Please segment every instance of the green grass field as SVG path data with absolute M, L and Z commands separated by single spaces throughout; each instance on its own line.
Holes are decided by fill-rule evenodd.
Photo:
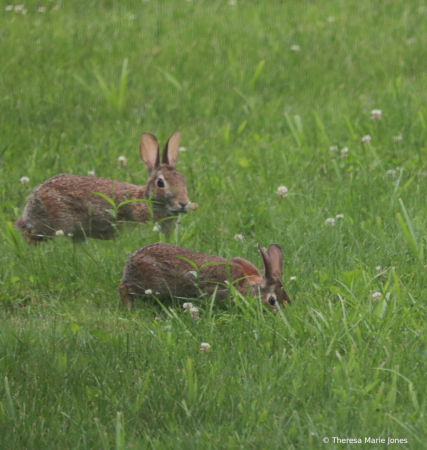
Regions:
M 427 3 L 421 0 L 298 2 L 226 0 L 64 1 L 28 0 L 22 9 L 5 1 L 0 8 L 0 354 L 0 449 L 263 449 L 426 448 L 427 432 L 426 246 L 427 190 Z M 131 251 L 166 238 L 153 230 L 153 223 L 124 230 L 115 241 L 90 240 L 78 245 L 64 237 L 30 248 L 12 227 L 34 186 L 59 173 L 102 176 L 144 185 L 148 176 L 139 159 L 138 144 L 143 131 L 157 135 L 162 144 L 178 128 L 183 132 L 177 169 L 186 176 L 190 200 L 199 204 L 199 210 L 183 217 L 170 243 L 224 257 L 242 256 L 260 267 L 261 259 L 255 244 L 279 243 L 285 254 L 283 279 L 293 303 L 283 314 L 272 315 L 251 298 L 217 306 L 206 300 L 191 300 L 201 311 L 197 322 L 175 300 L 166 306 L 138 303 L 132 312 L 121 306 L 117 293 L 123 267 Z M 365 443 L 365 438 L 402 439 L 407 443 Z M 363 444 L 338 443 L 333 437 L 361 439 Z M 288 197 L 277 196 L 278 186 L 288 187 Z M 370 118 L 374 108 L 382 111 L 380 121 Z M 127 167 L 120 167 L 116 158 L 126 156 Z M 202 342 L 211 344 L 210 352 L 200 351 Z

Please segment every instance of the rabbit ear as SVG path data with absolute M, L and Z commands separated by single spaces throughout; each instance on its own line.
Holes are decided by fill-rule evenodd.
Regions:
M 181 135 L 181 131 L 177 131 L 171 135 L 164 148 L 162 156 L 162 163 L 174 167 L 176 162 L 178 158 L 179 147 L 179 143 Z
M 263 267 L 263 279 L 267 280 L 281 276 L 282 270 L 283 260 L 283 256 L 281 248 L 276 244 L 271 244 L 269 247 L 267 253 L 258 243 L 258 248 L 260 252 L 262 257 Z
M 279 245 L 275 244 L 270 244 L 270 245 L 267 252 L 270 257 L 271 267 L 272 276 L 276 277 L 280 277 L 282 275 L 283 265 L 283 254 L 281 249 Z
M 262 257 L 263 277 L 265 279 L 271 278 L 271 269 L 270 271 L 271 264 L 270 257 L 268 253 L 259 245 L 261 244 L 257 244 L 257 245 Z
M 158 167 L 160 163 L 159 152 L 159 147 L 158 142 L 155 136 L 149 133 L 145 133 L 141 136 L 140 149 L 140 154 L 141 160 L 147 165 L 149 176 L 153 170 Z

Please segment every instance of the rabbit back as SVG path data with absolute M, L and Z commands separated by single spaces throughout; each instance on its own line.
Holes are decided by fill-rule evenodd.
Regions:
M 135 251 L 128 260 L 125 266 L 120 288 L 123 303 L 127 303 L 131 295 L 144 295 L 145 291 L 150 290 L 153 294 L 157 293 L 161 296 L 168 296 L 194 298 L 198 296 L 199 290 L 210 296 L 217 290 L 216 301 L 224 299 L 228 296 L 227 279 L 232 282 L 246 276 L 239 263 L 220 257 L 207 255 L 207 254 L 177 247 L 169 244 L 156 243 Z M 245 293 L 248 282 L 244 277 L 235 287 Z M 182 259 L 183 257 L 193 262 L 199 267 L 198 273 L 190 263 Z M 207 263 L 221 263 L 203 267 Z M 253 270 L 258 273 L 257 269 L 252 265 Z M 228 265 L 229 276 L 227 272 Z
M 116 205 L 126 200 L 138 198 L 144 198 L 145 187 L 141 187 L 127 183 L 104 178 L 88 177 L 62 174 L 51 178 L 34 189 L 24 209 L 22 217 L 16 223 L 17 228 L 22 230 L 24 226 L 29 234 L 45 236 L 53 236 L 57 230 L 62 230 L 66 234 L 71 234 L 76 237 L 80 235 L 105 239 L 110 239 L 114 237 L 114 229 L 111 224 L 113 217 L 107 210 L 113 208 L 105 199 L 92 192 L 99 192 L 113 199 Z M 118 210 L 117 221 L 139 221 L 148 220 L 148 212 L 145 204 L 139 202 L 126 204 Z M 135 205 L 140 205 L 135 215 Z

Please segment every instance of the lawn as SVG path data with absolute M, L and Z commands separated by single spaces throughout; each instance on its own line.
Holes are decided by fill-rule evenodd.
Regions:
M 30 0 L 22 6 L 6 1 L 0 6 L 0 324 L 0 441 L 2 449 L 322 449 L 371 448 L 425 449 L 427 437 L 426 234 L 427 204 L 427 3 L 420 0 L 374 2 L 349 0 L 284 2 L 271 0 L 60 1 Z M 138 146 L 142 132 L 154 133 L 163 145 L 175 130 L 183 131 L 177 169 L 185 176 L 190 200 L 200 208 L 183 217 L 169 239 L 153 229 L 153 222 L 126 228 L 112 241 L 92 240 L 76 244 L 64 236 L 31 248 L 12 227 L 33 188 L 55 174 L 94 175 L 144 185 L 148 177 L 145 165 L 140 162 Z M 190 300 L 199 310 L 199 321 L 185 313 L 178 298 L 164 304 L 138 302 L 131 312 L 121 305 L 117 291 L 125 261 L 133 251 L 157 240 L 227 258 L 239 256 L 262 268 L 257 245 L 280 244 L 284 254 L 283 280 L 293 305 L 275 315 L 263 308 L 258 298 L 240 297 L 220 305 L 204 297 Z M 280 185 L 287 187 L 286 195 L 277 195 Z M 201 343 L 210 343 L 210 351 L 202 351 Z M 339 442 L 346 439 L 361 439 L 361 443 Z M 119 156 L 127 157 L 126 166 L 119 164 Z

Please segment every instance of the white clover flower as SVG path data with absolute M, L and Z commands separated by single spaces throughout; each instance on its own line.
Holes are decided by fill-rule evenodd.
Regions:
M 5 8 L 6 11 L 11 11 L 13 9 L 13 5 L 7 5 Z
M 192 303 L 188 303 L 190 302 L 186 303 L 185 303 L 182 305 L 183 307 L 186 311 L 185 311 L 183 312 L 187 312 L 187 310 L 188 310 L 193 307 Z
M 156 321 L 160 321 L 161 319 L 159 317 L 155 317 L 154 321 L 155 320 Z
M 87 172 L 88 176 L 95 176 L 95 171 L 93 170 L 91 170 Z
M 381 120 L 381 117 L 382 111 L 378 109 L 375 109 L 371 111 L 371 120 Z
M 42 6 L 43 7 L 39 7 L 38 10 L 38 12 L 43 13 L 46 11 L 46 8 Z
M 228 4 L 232 6 L 236 6 L 237 2 L 236 0 L 229 0 Z
M 296 281 L 297 277 L 296 276 L 292 276 L 291 278 L 290 276 L 290 281 Z
M 286 186 L 279 186 L 277 189 L 277 190 L 276 194 L 283 198 L 287 197 L 288 190 Z
M 152 290 L 151 289 L 147 289 L 146 291 L 145 289 L 145 295 L 151 295 L 152 294 Z
M 19 12 L 23 11 L 24 7 L 24 5 L 22 4 L 18 5 L 17 4 L 14 8 L 15 13 L 19 13 Z
M 298 45 L 293 45 L 289 48 L 293 51 L 300 51 L 300 46 Z
M 20 180 L 21 184 L 25 186 L 28 185 L 28 184 L 30 180 L 28 177 L 24 176 L 25 177 L 21 177 Z
M 376 266 L 376 270 L 379 275 L 381 272 L 381 266 Z
M 347 155 L 348 151 L 348 147 L 344 147 L 340 152 L 341 158 L 345 158 L 349 155 Z
M 370 142 L 372 139 L 370 135 L 367 135 L 363 137 L 362 136 L 361 140 L 365 145 L 369 143 L 370 143 Z
M 374 302 L 375 302 L 383 295 L 379 292 L 377 292 L 373 294 L 372 297 Z
M 336 217 L 336 219 L 343 219 L 344 217 L 344 215 L 342 214 L 337 214 Z
M 161 231 L 161 227 L 160 226 L 156 224 L 153 228 L 153 232 L 159 232 Z
M 62 230 L 57 230 L 55 234 L 57 235 L 55 236 L 64 236 L 64 231 Z
M 212 346 L 208 343 L 201 343 L 201 346 L 200 351 L 206 352 L 206 353 L 210 351 L 211 347 Z
M 234 237 L 235 241 L 242 241 L 244 240 L 244 236 L 240 234 L 236 234 Z
M 389 178 L 394 179 L 396 176 L 396 171 L 391 169 L 392 170 L 388 170 L 386 173 L 386 174 Z
M 333 218 L 329 218 L 325 220 L 325 224 L 331 227 L 334 227 L 335 225 L 335 219 Z
M 199 312 L 198 308 L 195 307 L 191 307 L 190 309 L 189 307 L 189 311 L 193 319 L 193 320 L 197 320 L 199 319 L 198 314 L 199 316 Z
M 334 145 L 335 146 L 331 146 L 330 145 L 329 150 L 333 152 L 338 150 L 338 146 Z
M 400 133 L 392 138 L 394 139 L 392 140 L 397 141 L 402 141 L 403 138 L 401 133 Z
M 198 204 L 196 203 L 190 203 L 189 209 L 193 211 L 194 211 L 198 209 Z
M 122 167 L 126 166 L 126 164 L 127 160 L 125 156 L 119 156 L 118 159 L 119 165 Z
M 178 148 L 179 152 L 186 152 L 187 149 L 185 149 L 187 148 L 182 146 Z

